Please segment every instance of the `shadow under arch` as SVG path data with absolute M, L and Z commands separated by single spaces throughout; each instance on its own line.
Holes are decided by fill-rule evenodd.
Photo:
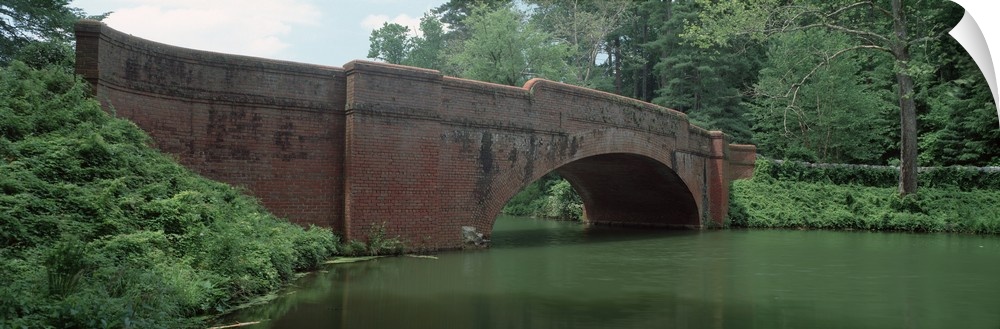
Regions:
M 592 156 L 568 163 L 554 170 L 558 174 L 568 180 L 583 200 L 587 220 L 592 223 L 668 227 L 693 227 L 699 224 L 697 205 L 687 186 L 671 168 L 653 159 L 641 155 L 622 153 L 611 153 Z
M 593 224 L 672 228 L 699 228 L 700 222 L 698 206 L 688 186 L 675 171 L 665 164 L 655 159 L 643 155 L 631 153 L 603 153 L 573 159 L 549 171 L 535 177 L 497 200 L 502 200 L 501 207 L 526 186 L 549 172 L 555 172 L 567 180 L 582 198 L 586 220 Z M 499 213 L 499 207 L 492 207 L 498 211 L 489 218 L 491 229 Z

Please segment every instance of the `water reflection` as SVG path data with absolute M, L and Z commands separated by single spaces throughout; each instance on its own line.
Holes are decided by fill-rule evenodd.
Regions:
M 841 232 L 781 231 L 640 231 L 618 228 L 590 228 L 569 223 L 507 218 L 498 220 L 491 250 L 441 253 L 436 260 L 404 257 L 385 258 L 370 262 L 335 265 L 299 281 L 299 288 L 270 304 L 244 311 L 228 321 L 264 321 L 257 328 L 642 328 L 673 327 L 716 328 L 1000 328 L 1000 242 L 992 237 Z

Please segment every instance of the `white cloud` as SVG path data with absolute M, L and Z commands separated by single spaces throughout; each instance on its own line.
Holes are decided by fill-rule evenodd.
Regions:
M 372 31 L 381 28 L 385 22 L 394 23 L 410 28 L 410 36 L 415 36 L 420 35 L 419 24 L 420 26 L 420 18 L 415 18 L 406 14 L 402 14 L 390 19 L 388 15 L 379 14 L 377 15 L 368 15 L 362 20 L 360 25 L 368 31 Z
M 290 45 L 283 39 L 290 34 L 295 26 L 313 26 L 319 24 L 320 14 L 315 7 L 300 0 L 175 0 L 167 2 L 154 0 L 129 0 L 123 7 L 114 11 L 105 21 L 109 26 L 125 33 L 155 41 L 183 47 L 263 57 L 277 57 Z

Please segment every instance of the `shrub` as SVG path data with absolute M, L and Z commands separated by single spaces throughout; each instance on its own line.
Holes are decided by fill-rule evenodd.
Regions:
M 559 179 L 556 183 L 551 186 L 548 191 L 544 208 L 544 217 L 549 218 L 565 220 L 581 220 L 583 216 L 583 209 L 582 200 L 566 179 Z
M 328 229 L 299 227 L 268 214 L 258 201 L 229 186 L 200 177 L 147 145 L 149 138 L 132 123 L 108 116 L 88 94 L 90 87 L 61 68 L 33 69 L 17 61 L 0 72 L 0 219 L 0 291 L 0 327 L 120 327 L 165 328 L 196 326 L 195 316 L 215 313 L 277 288 L 294 278 L 294 272 L 314 268 L 336 251 L 337 239 Z
M 567 181 L 554 173 L 550 173 L 530 184 L 509 200 L 502 210 L 503 215 L 523 216 L 565 220 L 583 220 L 583 207 L 581 198 Z
M 898 171 L 897 167 L 881 166 L 824 164 L 814 164 L 791 161 L 775 161 L 764 159 L 758 159 L 753 177 L 802 182 L 828 183 L 843 185 L 855 185 L 873 187 L 894 187 L 898 185 Z M 937 187 L 956 188 L 967 191 L 979 189 L 986 190 L 1000 190 L 1000 168 L 954 167 L 940 167 L 938 168 L 921 168 L 918 174 L 918 184 L 922 187 Z
M 895 187 L 876 187 L 797 181 L 769 176 L 756 176 L 752 179 L 733 181 L 731 187 L 729 225 L 736 227 L 887 230 L 922 232 L 958 232 L 1000 234 L 1000 190 L 975 189 L 966 191 L 953 187 L 923 187 L 914 195 L 899 197 Z

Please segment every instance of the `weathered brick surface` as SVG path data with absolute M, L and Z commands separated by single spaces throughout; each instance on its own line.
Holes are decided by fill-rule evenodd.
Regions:
M 152 136 L 156 147 L 175 156 L 182 164 L 205 176 L 245 188 L 262 201 L 273 212 L 302 224 L 314 224 L 342 229 L 343 207 L 343 139 L 344 131 L 345 75 L 342 69 L 190 50 L 156 43 L 122 34 L 97 22 L 83 21 L 77 25 L 77 72 L 94 85 L 97 97 L 111 113 L 130 119 Z
M 734 144 L 730 144 L 729 147 L 728 159 L 730 167 L 728 180 L 752 178 L 756 159 L 756 148 L 754 145 Z
M 728 181 L 752 174 L 754 146 L 727 144 L 723 134 L 691 126 L 685 114 L 619 96 L 544 80 L 532 80 L 523 87 L 510 87 L 443 76 L 437 71 L 362 61 L 350 62 L 342 69 L 188 50 L 132 38 L 92 21 L 78 24 L 78 71 L 94 84 L 97 95 L 111 111 L 129 118 L 152 135 L 158 148 L 176 155 L 184 164 L 209 177 L 246 187 L 272 210 L 297 222 L 331 226 L 351 239 L 363 239 L 382 225 L 390 236 L 399 236 L 413 248 L 459 248 L 461 226 L 472 226 L 487 234 L 505 202 L 528 184 L 553 170 L 566 177 L 583 198 L 588 219 L 596 223 L 672 227 L 701 227 L 705 223 L 722 220 L 728 208 Z

